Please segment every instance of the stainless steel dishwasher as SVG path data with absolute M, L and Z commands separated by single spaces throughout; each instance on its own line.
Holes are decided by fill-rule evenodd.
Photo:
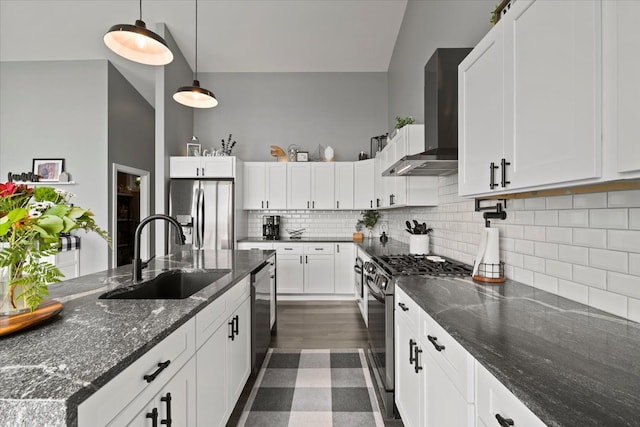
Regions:
M 263 362 L 269 347 L 271 340 L 271 277 L 270 264 L 265 262 L 251 273 L 251 302 L 252 324 L 252 338 L 251 342 L 252 352 L 252 373 L 257 374 Z

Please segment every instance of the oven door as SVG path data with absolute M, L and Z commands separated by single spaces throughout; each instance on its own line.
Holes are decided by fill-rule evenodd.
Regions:
M 363 296 L 363 288 L 364 284 L 363 279 L 363 262 L 361 258 L 357 257 L 355 261 L 354 270 L 355 275 L 354 286 L 354 293 L 356 300 L 358 304 L 362 304 Z
M 394 356 L 393 352 L 394 338 L 393 311 L 394 303 L 394 299 L 393 295 L 385 295 L 379 288 L 371 276 L 365 275 L 365 279 L 368 290 L 367 307 L 368 305 L 368 334 L 371 353 L 377 374 L 382 384 L 378 384 L 380 388 L 391 393 L 394 389 Z

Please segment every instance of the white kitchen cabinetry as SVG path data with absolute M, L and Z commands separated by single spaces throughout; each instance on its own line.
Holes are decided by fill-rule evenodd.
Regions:
M 313 162 L 311 165 L 311 205 L 312 209 L 336 209 L 335 199 L 335 170 L 334 163 L 330 162 Z
M 311 209 L 311 168 L 310 163 L 297 163 L 287 163 L 287 187 L 286 191 L 287 197 L 287 209 Z
M 375 159 L 366 159 L 368 160 L 359 161 L 354 163 L 354 187 L 353 191 L 354 201 L 353 209 L 374 209 L 376 196 L 375 189 L 375 183 L 376 179 L 375 170 Z
M 235 178 L 236 156 L 216 157 L 195 157 L 173 156 L 170 159 L 170 178 Z
M 334 281 L 336 294 L 348 294 L 352 293 L 354 288 L 352 278 L 354 273 L 355 255 L 355 245 L 352 243 L 335 243 L 335 276 Z
M 335 292 L 334 281 L 334 243 L 309 243 L 304 245 L 305 260 L 304 269 L 304 293 L 309 294 L 332 294 Z
M 273 250 L 273 243 L 267 242 L 239 242 L 238 245 L 238 249 L 241 250 Z
M 197 372 L 198 376 L 196 397 L 197 403 L 197 425 L 220 426 L 225 425 L 249 376 L 251 365 L 250 343 L 251 339 L 250 318 L 250 280 L 248 276 L 196 315 L 196 342 L 199 347 L 196 356 Z
M 80 253 L 80 249 L 74 249 L 59 252 L 55 255 L 42 258 L 42 262 L 48 262 L 56 266 L 64 276 L 63 280 L 75 278 L 80 276 L 80 265 L 79 261 Z
M 601 116 L 601 30 L 600 1 L 573 1 L 553 2 L 530 0 L 521 0 L 514 3 L 509 11 L 461 64 L 459 68 L 460 151 L 461 163 L 460 195 L 477 196 L 541 187 L 550 188 L 599 178 L 602 173 Z M 502 57 L 503 71 L 498 70 Z
M 244 193 L 243 208 L 248 210 L 265 209 L 286 209 L 287 205 L 287 201 L 286 197 L 287 191 L 287 163 L 256 162 L 248 162 L 244 164 Z
M 276 259 L 276 272 L 277 290 L 278 294 L 291 294 L 289 293 L 299 294 L 303 293 L 304 287 L 304 255 L 303 244 L 299 243 L 275 243 L 274 248 L 277 254 Z
M 337 209 L 347 210 L 354 209 L 354 162 L 340 162 L 338 163 L 334 163 L 335 173 L 335 204 L 334 208 Z
M 476 423 L 477 427 L 490 427 L 500 425 L 508 425 L 532 427 L 543 427 L 546 425 L 536 416 L 518 399 L 503 385 L 480 364 L 476 362 L 476 376 L 477 388 L 476 392 L 477 400 L 477 414 Z

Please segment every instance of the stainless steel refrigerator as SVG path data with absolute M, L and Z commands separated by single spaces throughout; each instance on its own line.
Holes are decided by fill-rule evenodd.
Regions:
M 169 212 L 182 226 L 186 239 L 186 244 L 191 244 L 194 249 L 234 249 L 234 182 L 229 180 L 223 180 L 171 179 L 170 185 Z M 170 228 L 171 235 L 169 240 L 170 244 L 169 251 L 173 249 L 171 245 L 175 245 L 174 231 Z

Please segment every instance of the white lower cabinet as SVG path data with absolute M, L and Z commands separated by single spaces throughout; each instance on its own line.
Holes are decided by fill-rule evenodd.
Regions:
M 407 316 L 400 315 L 396 306 L 395 325 L 395 402 L 405 427 L 418 427 L 422 425 L 420 420 L 423 403 L 425 399 L 423 386 L 427 373 L 424 368 L 416 368 L 415 358 L 418 340 L 417 325 L 412 325 Z
M 479 363 L 476 361 L 477 404 L 477 416 L 476 421 L 478 427 L 505 426 L 543 427 L 546 425 L 536 416 L 517 398 L 502 384 Z
M 355 251 L 353 243 L 335 243 L 335 270 L 334 274 L 335 292 L 337 294 L 348 294 L 353 293 L 354 289 L 353 283 L 353 279 L 355 259 Z
M 335 290 L 334 281 L 334 270 L 335 266 L 334 253 L 334 243 L 308 243 L 304 245 L 305 260 L 304 269 L 304 294 L 334 294 Z

